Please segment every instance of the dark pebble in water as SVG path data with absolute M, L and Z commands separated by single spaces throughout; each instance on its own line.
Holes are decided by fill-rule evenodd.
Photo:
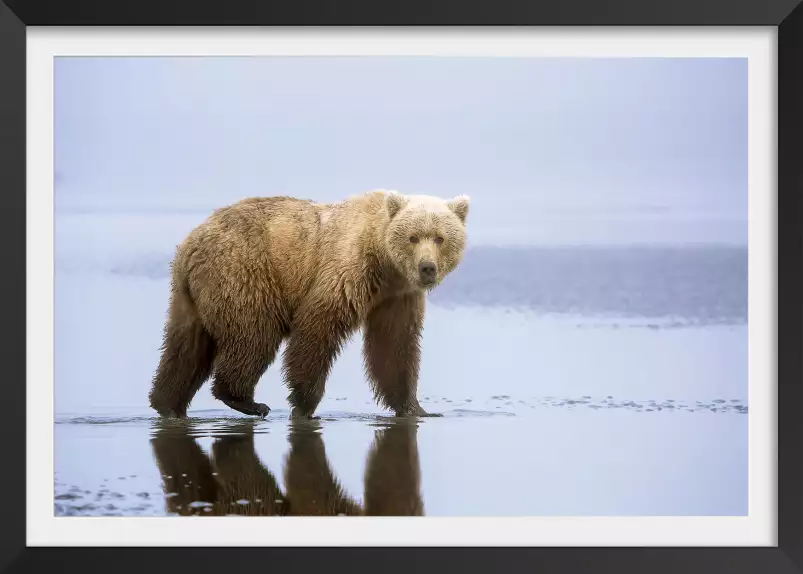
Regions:
M 465 402 L 472 402 L 472 399 L 465 399 Z
M 674 405 L 670 404 L 666 405 L 664 405 L 664 408 L 670 409 L 674 409 L 675 407 Z
M 593 397 L 589 396 L 583 396 L 581 398 L 586 399 L 590 399 Z
M 718 412 L 718 409 L 714 408 L 713 408 L 708 409 L 712 412 Z
M 572 405 L 577 404 L 578 401 L 572 400 L 568 400 L 567 399 L 566 404 Z
M 654 409 L 649 408 L 645 410 L 648 412 L 654 412 Z
M 75 500 L 81 498 L 79 495 L 68 493 L 64 494 L 56 495 L 55 498 L 57 500 Z
M 150 494 L 147 492 L 141 492 L 137 494 L 137 496 L 142 498 L 146 498 L 146 499 L 150 497 Z
M 613 399 L 615 397 L 611 396 L 608 396 L 605 398 L 609 399 Z
M 721 399 L 717 399 L 712 401 L 714 403 L 719 403 L 717 404 L 725 403 L 726 401 Z
M 740 402 L 739 399 L 731 399 L 730 402 L 734 403 L 738 403 Z
M 676 401 L 672 399 L 668 399 L 666 402 L 670 403 L 674 403 Z

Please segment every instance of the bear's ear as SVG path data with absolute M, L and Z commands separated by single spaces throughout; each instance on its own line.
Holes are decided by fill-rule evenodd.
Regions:
M 386 196 L 385 203 L 390 219 L 393 219 L 398 212 L 407 204 L 407 198 L 395 191 L 389 191 Z
M 464 224 L 469 211 L 470 197 L 466 195 L 460 195 L 447 202 L 448 207 Z

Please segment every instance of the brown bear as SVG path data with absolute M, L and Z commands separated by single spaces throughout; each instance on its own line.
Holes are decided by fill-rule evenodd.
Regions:
M 465 250 L 469 197 L 459 196 L 449 200 L 377 190 L 336 203 L 327 204 L 287 197 L 250 198 L 217 210 L 179 245 L 171 266 L 172 286 L 161 356 L 149 396 L 151 406 L 162 416 L 185 417 L 188 406 L 204 381 L 213 376 L 212 395 L 231 408 L 245 414 L 266 417 L 270 408 L 254 401 L 254 389 L 286 338 L 282 372 L 288 389 L 293 418 L 311 418 L 323 396 L 326 379 L 342 347 L 356 330 L 363 328 L 365 370 L 377 401 L 400 416 L 429 416 L 416 399 L 426 295 L 460 264 Z

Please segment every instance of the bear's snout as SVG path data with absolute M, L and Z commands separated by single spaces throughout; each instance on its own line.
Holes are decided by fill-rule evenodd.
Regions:
M 433 262 L 429 261 L 422 261 L 419 265 L 419 274 L 422 282 L 426 284 L 432 283 L 436 280 L 437 274 L 437 267 Z

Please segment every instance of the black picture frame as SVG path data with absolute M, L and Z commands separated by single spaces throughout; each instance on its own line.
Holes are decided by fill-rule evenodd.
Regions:
M 4 408 L 0 423 L 4 436 L 15 437 L 4 444 L 0 492 L 4 493 L 0 515 L 5 533 L 0 539 L 0 568 L 5 572 L 63 571 L 100 572 L 193 572 L 270 569 L 319 570 L 340 566 L 357 571 L 383 569 L 394 572 L 459 570 L 481 572 L 546 570 L 553 572 L 615 571 L 619 573 L 707 572 L 803 573 L 803 363 L 798 354 L 803 348 L 802 268 L 803 140 L 803 11 L 800 0 L 679 0 L 658 2 L 642 0 L 568 0 L 546 3 L 499 0 L 489 3 L 448 0 L 433 3 L 414 1 L 383 3 L 360 0 L 302 0 L 280 3 L 229 0 L 225 3 L 178 0 L 103 1 L 99 0 L 4 0 L 0 7 L 0 243 L 3 247 L 0 287 L 2 314 L 0 361 L 4 369 L 3 388 Z M 19 439 L 26 426 L 26 302 L 26 281 L 26 26 L 159 25 L 384 26 L 478 25 L 487 26 L 777 26 L 778 210 L 778 547 L 759 548 L 240 548 L 26 548 L 26 442 Z

